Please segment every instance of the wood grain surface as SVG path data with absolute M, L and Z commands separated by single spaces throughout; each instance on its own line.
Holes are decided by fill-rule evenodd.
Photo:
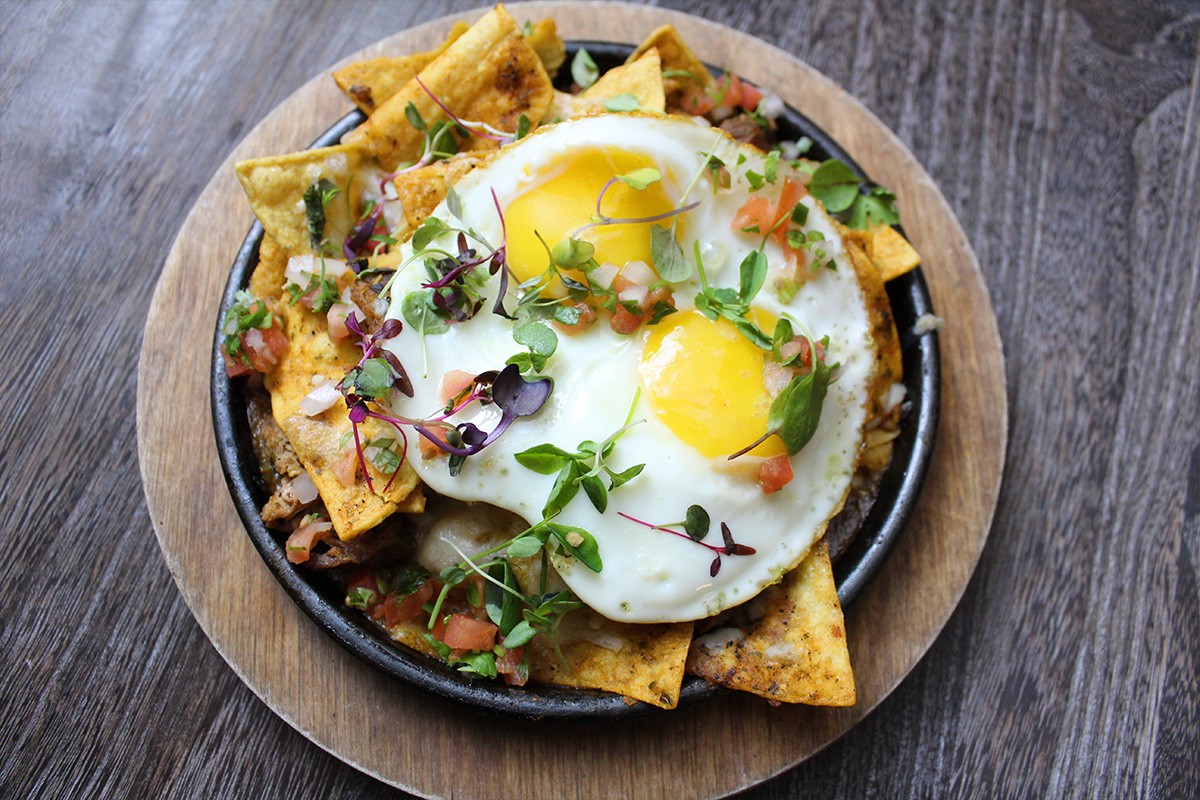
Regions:
M 747 793 L 746 797 L 843 796 L 1191 796 L 1200 779 L 1200 593 L 1195 572 L 1200 550 L 1200 376 L 1196 311 L 1200 304 L 1200 12 L 1194 2 L 843 2 L 769 3 L 666 3 L 757 36 L 805 61 L 846 88 L 897 133 L 945 194 L 980 259 L 1004 340 L 1011 425 L 1006 476 L 990 540 L 960 606 L 928 654 L 882 705 L 824 752 Z M 173 237 L 211 177 L 252 127 L 312 76 L 379 38 L 475 3 L 7 3 L 0 7 L 0 155 L 1 319 L 15 334 L 0 354 L 7 375 L 0 424 L 0 531 L 6 554 L 1 569 L 0 796 L 404 797 L 297 735 L 250 692 L 208 643 L 164 566 L 141 490 L 135 453 L 135 368 L 149 304 Z M 467 765 L 484 784 L 497 769 L 539 770 L 540 764 L 504 762 L 505 741 L 495 762 Z M 142 388 L 170 416 L 178 389 L 147 376 Z M 215 565 L 234 555 L 217 552 L 210 519 L 188 520 Z M 684 740 L 654 754 L 686 763 L 694 751 Z M 329 693 L 309 675 L 294 676 L 301 691 Z M 176 414 L 180 435 L 207 422 Z M 599 757 L 583 775 L 606 776 L 611 768 Z M 605 18 L 597 13 L 594 36 L 605 39 Z

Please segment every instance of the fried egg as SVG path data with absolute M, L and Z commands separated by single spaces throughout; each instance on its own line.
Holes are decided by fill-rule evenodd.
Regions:
M 828 266 L 805 275 L 797 288 L 784 251 L 774 238 L 734 228 L 735 214 L 756 194 L 778 201 L 786 165 L 772 184 L 758 177 L 769 173 L 763 153 L 686 118 L 639 114 L 612 114 L 575 119 L 547 127 L 501 150 L 455 185 L 455 199 L 438 207 L 432 216 L 472 232 L 471 245 L 486 253 L 506 242 L 510 312 L 519 300 L 518 285 L 544 272 L 549 248 L 593 221 L 601 191 L 611 178 L 651 167 L 662 177 L 639 190 L 618 182 L 603 193 L 603 215 L 614 220 L 660 218 L 693 202 L 697 206 L 677 215 L 676 239 L 690 262 L 698 247 L 709 286 L 738 288 L 742 258 L 761 247 L 770 267 L 765 285 L 754 297 L 749 315 L 769 336 L 777 319 L 785 317 L 814 340 L 828 336 L 826 363 L 838 365 L 814 436 L 790 459 L 796 479 L 767 496 L 756 482 L 761 459 L 786 452 L 778 437 L 771 436 L 749 454 L 730 461 L 728 456 L 763 436 L 773 395 L 764 371 L 767 354 L 723 318 L 711 320 L 695 308 L 702 283 L 693 263 L 691 278 L 672 285 L 677 311 L 628 335 L 615 332 L 603 317 L 581 334 L 562 335 L 544 370 L 554 387 L 540 412 L 518 420 L 452 477 L 445 456 L 424 457 L 410 446 L 409 459 L 425 484 L 444 496 L 502 507 L 536 525 L 556 479 L 521 466 L 515 454 L 546 443 L 574 453 L 583 441 L 603 442 L 632 419 L 605 462 L 615 473 L 643 463 L 643 472 L 611 492 L 602 514 L 581 490 L 553 520 L 594 534 L 604 568 L 595 573 L 564 552 L 553 552 L 552 563 L 572 591 L 591 608 L 614 620 L 645 623 L 693 620 L 710 616 L 752 598 L 800 562 L 843 503 L 858 459 L 874 350 L 866 301 L 832 219 L 809 196 L 799 201 L 810 210 L 800 230 L 819 232 Z M 475 374 L 502 369 L 510 357 L 528 350 L 513 339 L 513 322 L 491 311 L 501 280 L 480 267 L 476 276 L 484 303 L 473 317 L 424 334 L 410 322 L 386 345 L 406 367 L 415 392 L 394 402 L 397 413 L 413 418 L 434 416 L 442 409 L 441 380 L 452 369 Z M 649 222 L 623 222 L 590 227 L 578 235 L 595 246 L 594 259 L 601 264 L 654 263 Z M 650 527 L 682 522 L 692 504 L 705 508 L 712 522 L 704 542 L 721 548 L 723 522 L 736 542 L 755 549 L 752 555 L 724 555 L 714 576 L 714 552 L 688 538 Z M 410 242 L 402 248 L 405 263 L 392 284 L 389 316 L 404 320 L 403 299 L 430 280 Z M 497 406 L 473 403 L 450 422 L 470 422 L 489 432 L 500 418 Z M 447 231 L 429 246 L 455 254 L 457 233 Z M 564 293 L 561 283 L 544 287 L 547 299 Z M 714 155 L 727 169 L 707 169 Z

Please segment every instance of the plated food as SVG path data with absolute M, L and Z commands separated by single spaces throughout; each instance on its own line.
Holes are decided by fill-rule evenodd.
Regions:
M 666 708 L 676 705 L 685 673 L 782 702 L 852 703 L 853 680 L 824 533 L 849 496 L 860 507 L 888 461 L 902 407 L 898 342 L 882 281 L 916 265 L 915 253 L 892 227 L 894 208 L 885 190 L 865 191 L 845 164 L 803 160 L 802 141 L 771 149 L 771 100 L 729 75 L 714 79 L 670 29 L 657 31 L 621 66 L 602 75 L 577 53 L 571 62 L 578 95 L 555 91 L 549 78 L 566 55 L 548 20 L 522 27 L 500 6 L 470 29 L 455 28 L 440 50 L 343 72 L 340 82 L 371 116 L 339 145 L 238 164 L 239 176 L 266 232 L 249 286 L 223 319 L 222 348 L 230 375 L 261 373 L 266 395 L 250 394 L 251 423 L 270 496 L 260 512 L 281 533 L 290 561 L 339 574 L 345 597 L 397 641 L 476 676 L 608 691 Z M 723 128 L 693 119 L 698 112 L 725 116 Z

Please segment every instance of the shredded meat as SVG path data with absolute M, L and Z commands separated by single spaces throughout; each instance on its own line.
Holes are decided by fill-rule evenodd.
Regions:
M 770 140 L 767 132 L 746 113 L 740 113 L 722 121 L 719 126 L 738 141 L 750 144 L 764 151 L 770 147 Z
M 378 298 L 379 288 L 363 280 L 355 280 L 350 285 L 351 298 L 362 311 L 365 318 L 360 322 L 364 332 L 370 335 L 376 333 L 381 327 L 383 323 L 383 317 L 375 310 L 375 304 Z
M 277 527 L 300 511 L 305 505 L 296 498 L 292 491 L 292 480 L 303 472 L 303 468 L 289 440 L 272 415 L 270 397 L 264 390 L 248 388 L 246 394 L 247 412 L 252 444 L 264 482 L 271 495 L 261 512 L 261 517 L 267 524 Z
M 328 548 L 312 555 L 305 565 L 322 570 L 348 566 L 362 566 L 387 567 L 411 559 L 414 550 L 416 538 L 405 515 L 394 515 L 376 527 L 349 541 L 342 541 L 331 535 L 327 541 Z

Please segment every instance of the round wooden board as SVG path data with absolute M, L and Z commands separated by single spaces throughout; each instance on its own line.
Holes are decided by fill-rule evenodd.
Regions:
M 253 218 L 231 168 L 236 160 L 303 149 L 350 106 L 326 74 L 313 79 L 272 112 L 231 155 L 199 197 L 171 249 L 149 313 L 139 369 L 138 434 L 140 464 L 151 517 L 168 567 L 200 625 L 236 673 L 273 710 L 320 747 L 385 782 L 425 797 L 717 797 L 735 793 L 778 774 L 820 750 L 878 706 L 928 649 L 960 600 L 985 542 L 999 491 L 1006 439 L 1004 368 L 995 316 L 973 252 L 945 199 L 905 146 L 874 116 L 826 78 L 787 54 L 744 34 L 684 14 L 618 4 L 532 3 L 509 7 L 519 20 L 553 15 L 566 38 L 637 42 L 659 24 L 672 23 L 707 62 L 731 65 L 756 84 L 772 88 L 839 141 L 873 179 L 897 192 L 907 231 L 922 255 L 934 306 L 948 321 L 942 332 L 942 418 L 936 453 L 916 512 L 881 572 L 847 611 L 848 636 L 858 681 L 859 703 L 851 709 L 773 708 L 757 698 L 730 696 L 672 712 L 600 726 L 520 723 L 483 717 L 425 696 L 364 666 L 334 643 L 293 604 L 262 563 L 238 519 L 219 466 L 210 420 L 208 366 L 217 306 L 229 267 Z M 447 17 L 394 35 L 357 54 L 357 58 L 425 49 L 454 21 Z M 481 782 L 460 769 L 462 763 L 504 764 Z

